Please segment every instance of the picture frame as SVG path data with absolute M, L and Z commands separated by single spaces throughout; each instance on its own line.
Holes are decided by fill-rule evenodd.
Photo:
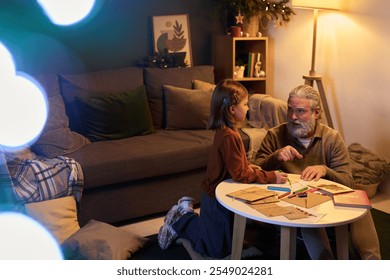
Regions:
M 189 20 L 189 14 L 180 14 L 176 15 L 152 16 L 154 47 L 154 51 L 159 53 L 160 55 L 165 54 L 169 56 L 173 59 L 183 60 L 186 66 L 192 66 L 192 57 L 191 40 Z

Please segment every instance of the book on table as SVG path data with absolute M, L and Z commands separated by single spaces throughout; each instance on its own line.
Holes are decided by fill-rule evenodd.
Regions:
M 354 190 L 351 192 L 344 193 L 333 195 L 333 201 L 335 206 L 341 206 L 354 207 L 371 209 L 372 207 L 369 199 L 367 193 L 363 190 Z
M 336 184 L 321 184 L 323 185 L 319 185 L 315 186 L 319 191 L 327 194 L 332 195 L 351 192 L 355 191 L 353 189 L 342 185 Z

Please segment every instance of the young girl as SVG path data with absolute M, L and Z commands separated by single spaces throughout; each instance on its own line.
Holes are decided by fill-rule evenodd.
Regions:
M 232 79 L 226 79 L 219 82 L 214 90 L 211 102 L 209 128 L 215 131 L 214 139 L 207 166 L 207 177 L 202 184 L 201 211 L 199 217 L 192 209 L 193 199 L 189 197 L 183 197 L 167 214 L 164 224 L 160 229 L 158 237 L 159 244 L 162 249 L 166 249 L 178 237 L 190 240 L 195 251 L 214 258 L 222 258 L 231 253 L 233 214 L 219 203 L 215 197 L 215 190 L 218 184 L 228 178 L 238 182 L 247 183 L 284 183 L 287 179 L 287 174 L 279 172 L 268 172 L 261 170 L 258 166 L 250 165 L 247 160 L 245 148 L 239 133 L 238 128 L 245 118 L 248 110 L 248 93 L 245 87 Z

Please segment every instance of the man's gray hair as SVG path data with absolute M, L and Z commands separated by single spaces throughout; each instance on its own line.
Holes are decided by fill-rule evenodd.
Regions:
M 315 90 L 312 86 L 306 85 L 300 85 L 291 90 L 289 94 L 289 99 L 292 97 L 305 98 L 310 100 L 312 110 L 319 108 L 321 111 L 321 99 L 319 94 L 317 90 Z

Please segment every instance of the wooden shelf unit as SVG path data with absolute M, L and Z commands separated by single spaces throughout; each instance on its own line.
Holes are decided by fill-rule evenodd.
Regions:
M 221 79 L 230 78 L 240 82 L 248 89 L 249 93 L 260 93 L 265 94 L 267 91 L 267 80 L 268 58 L 267 60 L 268 52 L 268 37 L 234 37 L 223 35 L 213 37 L 212 50 L 212 60 L 215 67 L 215 72 L 216 82 L 220 81 Z M 236 78 L 234 76 L 236 60 L 241 57 L 243 58 L 247 57 L 250 53 L 257 53 L 261 53 L 261 70 L 265 71 L 265 77 L 250 77 Z

